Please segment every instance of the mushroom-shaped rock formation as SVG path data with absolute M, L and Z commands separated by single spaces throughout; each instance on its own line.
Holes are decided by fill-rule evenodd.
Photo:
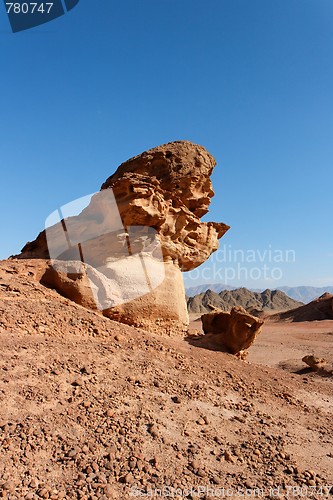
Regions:
M 25 245 L 19 258 L 33 258 L 52 259 L 52 270 L 43 281 L 79 304 L 90 304 L 93 297 L 97 308 L 110 318 L 157 332 L 179 333 L 185 331 L 188 325 L 188 316 L 181 272 L 192 270 L 204 262 L 218 247 L 218 241 L 230 227 L 222 223 L 201 222 L 200 218 L 208 212 L 208 208 L 213 192 L 210 176 L 216 163 L 213 157 L 203 147 L 187 141 L 177 141 L 154 148 L 123 163 L 103 185 L 100 192 L 92 196 L 87 205 L 78 216 L 67 217 L 64 207 L 57 216 L 50 217 L 53 223 L 32 242 Z M 91 285 L 91 297 L 80 297 L 80 290 L 84 295 L 87 289 L 85 275 Z M 71 297 L 71 279 L 75 292 Z M 78 278 L 83 286 L 74 285 Z

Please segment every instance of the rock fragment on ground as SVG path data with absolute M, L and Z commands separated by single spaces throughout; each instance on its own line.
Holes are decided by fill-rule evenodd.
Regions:
M 263 320 L 249 314 L 241 306 L 233 307 L 230 312 L 218 311 L 213 311 L 212 313 L 204 314 L 201 318 L 204 333 L 209 336 L 209 340 L 212 342 L 221 350 L 234 354 L 243 359 L 246 357 L 245 351 L 252 345 L 262 328 Z
M 303 356 L 302 361 L 306 364 L 314 371 L 318 371 L 326 367 L 327 363 L 328 363 L 326 359 L 317 357 L 313 355 L 308 355 L 304 357 Z

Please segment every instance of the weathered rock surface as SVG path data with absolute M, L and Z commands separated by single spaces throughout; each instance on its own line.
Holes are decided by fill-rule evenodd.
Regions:
M 260 332 L 264 321 L 247 313 L 246 310 L 240 307 L 233 307 L 230 312 L 219 311 L 205 314 L 201 317 L 203 329 L 204 333 L 209 336 L 209 340 L 213 342 L 220 350 L 228 352 L 232 354 L 238 354 L 247 349 L 251 346 Z
M 302 361 L 306 364 L 314 371 L 318 371 L 322 369 L 327 365 L 327 361 L 323 358 L 319 358 L 313 355 L 308 355 L 304 357 L 303 356 Z
M 69 273 L 58 262 L 53 271 L 49 271 L 44 281 L 51 287 L 75 301 L 89 307 L 92 298 L 108 317 L 130 324 L 144 326 L 149 330 L 169 333 L 183 331 L 188 327 L 188 317 L 181 271 L 188 271 L 202 264 L 218 247 L 218 241 L 230 227 L 222 223 L 201 222 L 200 218 L 208 212 L 208 208 L 213 192 L 210 176 L 216 163 L 213 157 L 202 147 L 186 141 L 177 141 L 150 150 L 123 163 L 111 177 L 102 185 L 101 192 L 94 195 L 86 208 L 77 216 L 56 220 L 56 224 L 39 234 L 36 240 L 26 245 L 18 258 L 28 258 L 55 259 L 69 263 Z M 78 263 L 78 278 L 73 275 L 74 261 Z M 86 274 L 91 284 L 92 293 L 87 290 Z M 80 266 L 79 261 L 85 262 L 85 266 Z

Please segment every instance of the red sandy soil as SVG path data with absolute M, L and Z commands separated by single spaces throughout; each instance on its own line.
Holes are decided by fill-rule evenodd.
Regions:
M 243 498 L 247 489 L 247 498 L 329 498 L 333 492 L 332 408 L 333 402 L 332 378 L 313 373 L 292 373 L 291 360 L 297 360 L 310 352 L 327 357 L 332 344 L 331 324 L 320 325 L 314 334 L 300 325 L 268 325 L 244 362 L 228 354 L 201 348 L 181 338 L 162 337 L 110 321 L 98 313 L 86 310 L 42 286 L 35 280 L 34 267 L 27 262 L 3 261 L 0 265 L 0 475 L 0 494 L 7 499 L 129 499 L 139 490 L 148 499 L 156 488 L 167 488 L 158 498 L 196 498 L 199 486 L 206 491 L 199 498 Z M 290 363 L 289 369 L 281 369 L 281 361 Z
M 266 322 L 261 333 L 256 342 L 250 349 L 248 359 L 250 362 L 257 363 L 272 367 L 279 367 L 294 372 L 302 371 L 306 366 L 301 360 L 305 355 L 312 354 L 318 357 L 325 358 L 328 362 L 328 368 L 332 367 L 333 361 L 333 320 L 327 320 L 325 321 L 319 321 L 295 323 L 272 323 Z

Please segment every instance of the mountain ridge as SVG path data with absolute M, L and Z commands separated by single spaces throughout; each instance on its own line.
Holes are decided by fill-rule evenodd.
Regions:
M 271 322 L 272 321 L 299 322 L 310 321 L 333 320 L 333 294 L 326 292 L 323 295 L 307 304 L 301 306 L 287 311 L 274 314 L 270 317 Z
M 279 290 L 283 292 L 288 296 L 298 302 L 301 302 L 305 304 L 309 303 L 322 295 L 326 292 L 329 293 L 333 293 L 333 286 L 319 287 L 307 286 L 302 286 L 292 287 L 288 286 L 276 287 L 276 290 Z M 187 297 L 191 297 L 203 293 L 209 289 L 217 293 L 226 290 L 235 290 L 241 288 L 236 286 L 224 285 L 220 283 L 215 283 L 211 284 L 204 284 L 196 286 L 190 287 L 185 288 Z M 265 291 L 260 288 L 256 289 L 248 288 L 248 290 L 255 292 L 260 292 Z
M 284 311 L 297 308 L 305 304 L 294 300 L 289 297 L 283 292 L 279 290 L 271 290 L 267 289 L 261 292 L 252 291 L 244 287 L 233 290 L 222 290 L 219 294 L 210 289 L 203 293 L 193 297 L 189 297 L 187 301 L 188 312 L 192 314 L 203 314 L 211 311 L 213 307 L 229 312 L 234 306 L 241 306 L 249 312 L 253 314 L 259 314 L 265 311 Z

